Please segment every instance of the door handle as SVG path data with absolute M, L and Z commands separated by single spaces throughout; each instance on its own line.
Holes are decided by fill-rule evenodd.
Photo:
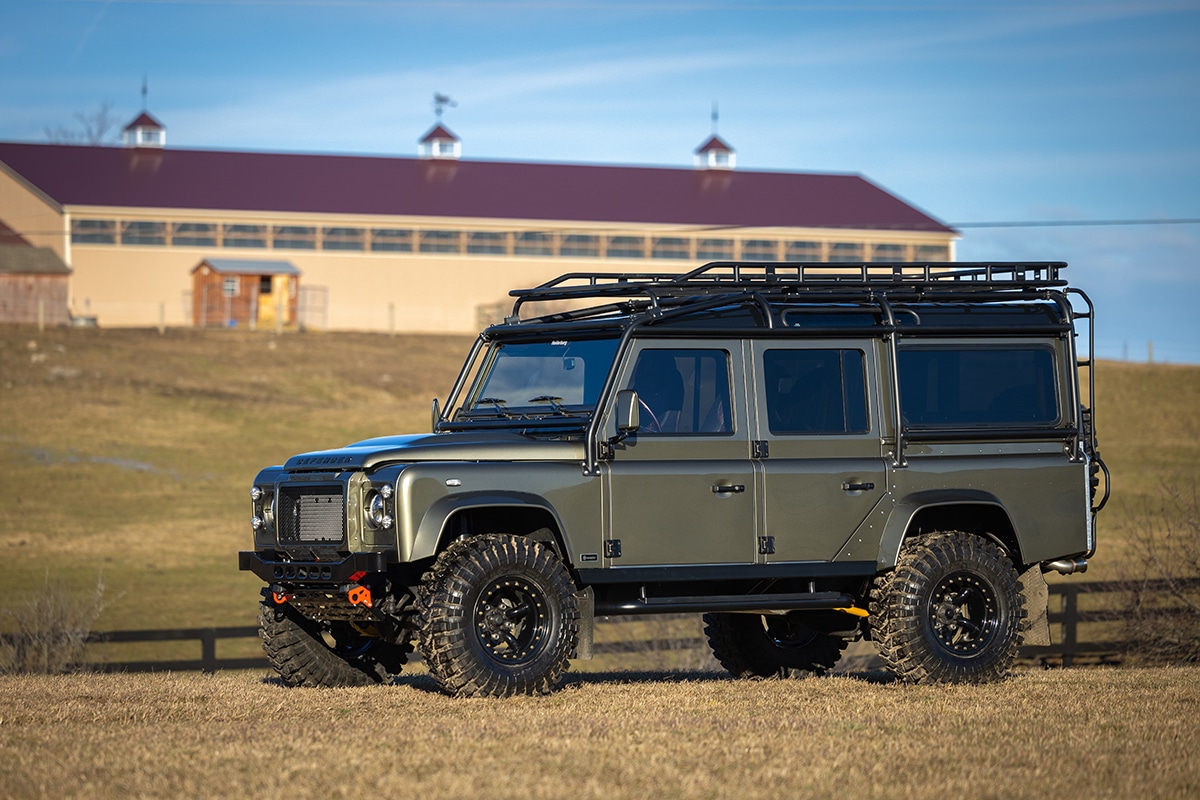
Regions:
M 745 490 L 745 486 L 740 484 L 730 485 L 725 485 L 715 484 L 711 487 L 714 494 L 732 494 L 743 493 Z
M 855 483 L 847 482 L 843 482 L 842 487 L 843 491 L 849 492 L 860 491 L 873 491 L 876 485 L 872 482 L 861 482 Z

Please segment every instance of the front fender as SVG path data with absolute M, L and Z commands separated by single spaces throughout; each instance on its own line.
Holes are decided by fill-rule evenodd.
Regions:
M 407 560 L 412 561 L 435 556 L 445 536 L 451 519 L 456 515 L 475 509 L 516 507 L 546 512 L 554 521 L 556 530 L 562 531 L 561 520 L 552 505 L 542 497 L 531 493 L 515 491 L 491 491 L 463 492 L 443 497 L 434 502 L 424 514 L 417 528 L 411 549 Z M 500 533 L 509 531 L 487 531 Z

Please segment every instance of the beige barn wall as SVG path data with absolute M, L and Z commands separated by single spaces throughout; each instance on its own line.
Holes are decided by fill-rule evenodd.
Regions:
M 70 263 L 66 236 L 67 224 L 61 210 L 51 201 L 0 165 L 0 219 L 35 246 L 51 248 L 65 263 Z
M 192 325 L 191 308 L 184 303 L 192 288 L 191 270 L 205 258 L 289 261 L 301 271 L 300 287 L 324 287 L 328 290 L 327 327 L 333 330 L 394 330 L 402 332 L 477 332 L 479 307 L 501 304 L 506 314 L 511 307 L 510 289 L 533 286 L 570 271 L 620 272 L 650 269 L 650 261 L 636 260 L 571 259 L 397 254 L 336 254 L 267 250 L 234 251 L 208 248 L 161 248 L 74 244 L 71 308 L 75 316 L 94 316 L 105 327 L 157 325 L 161 307 L 165 324 L 172 326 Z M 667 265 L 656 261 L 652 268 L 676 271 L 696 266 L 692 261 L 674 261 Z
M 608 258 L 281 249 L 232 247 L 74 243 L 68 246 L 64 235 L 55 244 L 69 249 L 68 264 L 72 267 L 71 308 L 73 315 L 95 317 L 100 325 L 113 327 L 157 325 L 191 326 L 193 310 L 184 301 L 192 289 L 191 271 L 205 258 L 288 261 L 300 270 L 300 286 L 327 290 L 327 306 L 323 321 L 309 322 L 331 330 L 470 333 L 478 330 L 482 321 L 495 321 L 496 309 L 511 310 L 510 289 L 537 285 L 566 272 L 683 272 L 702 263 L 694 259 Z M 535 220 L 477 220 L 458 218 L 383 218 L 301 215 L 234 214 L 229 212 L 81 207 L 68 210 L 77 218 L 172 221 L 211 220 L 221 223 L 435 229 L 470 231 L 546 231 L 644 236 L 690 236 L 719 235 L 686 226 L 613 225 L 583 222 L 550 226 Z M 887 242 L 946 245 L 953 259 L 953 234 L 851 230 L 741 228 L 720 232 L 720 236 L 738 240 L 762 238 L 872 243 Z M 33 214 L 36 210 L 25 190 L 25 204 Z M 480 308 L 491 312 L 481 320 Z

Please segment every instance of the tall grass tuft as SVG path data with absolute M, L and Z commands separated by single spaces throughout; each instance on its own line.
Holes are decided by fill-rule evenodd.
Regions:
M 58 674 L 77 671 L 82 668 L 88 640 L 93 624 L 103 610 L 105 588 L 102 576 L 98 576 L 94 589 L 81 594 L 74 592 L 60 579 L 52 582 L 47 572 L 44 589 L 17 606 L 0 608 L 0 628 L 7 632 L 0 640 L 0 674 Z
M 1125 610 L 1125 640 L 1133 659 L 1155 663 L 1200 664 L 1200 501 L 1194 484 L 1190 489 L 1173 488 L 1166 490 L 1156 507 L 1150 505 L 1132 521 L 1128 540 L 1129 556 L 1119 568 L 1129 598 Z

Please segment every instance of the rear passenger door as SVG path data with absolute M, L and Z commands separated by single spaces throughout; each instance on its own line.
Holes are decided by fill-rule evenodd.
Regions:
M 755 341 L 751 349 L 754 368 L 755 419 L 754 448 L 762 476 L 762 516 L 759 535 L 759 559 L 766 562 L 824 561 L 832 559 L 887 492 L 886 464 L 882 455 L 877 355 L 873 343 L 853 341 Z

